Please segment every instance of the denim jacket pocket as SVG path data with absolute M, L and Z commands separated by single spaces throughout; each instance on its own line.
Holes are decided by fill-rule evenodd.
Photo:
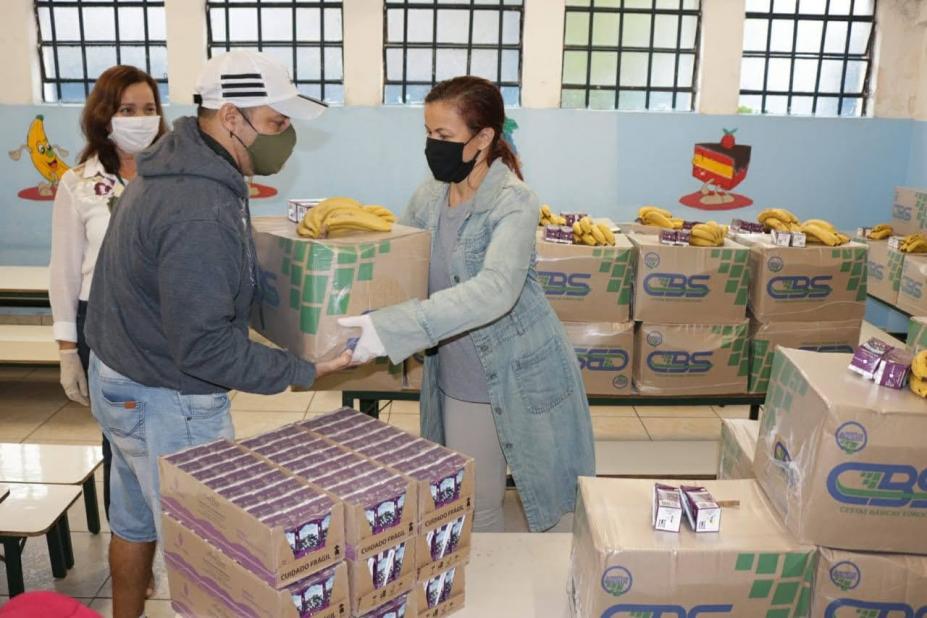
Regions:
M 559 338 L 553 337 L 543 344 L 540 348 L 528 355 L 513 361 L 513 371 L 522 400 L 530 413 L 537 414 L 545 414 L 573 394 L 574 385 L 562 342 Z

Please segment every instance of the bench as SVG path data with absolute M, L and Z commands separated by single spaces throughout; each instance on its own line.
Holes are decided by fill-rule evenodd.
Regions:
M 88 528 L 91 533 L 96 534 L 100 532 L 100 523 L 98 501 L 94 473 L 103 461 L 102 448 L 97 446 L 36 444 L 0 443 L 0 482 L 16 484 L 36 484 L 72 486 L 83 492 Z
M 48 364 L 58 362 L 58 352 L 51 325 L 44 324 L 1 323 L 0 328 L 0 363 L 25 363 Z M 49 272 L 48 267 L 16 266 L 0 266 L 0 308 L 15 307 L 14 311 L 22 311 L 18 308 L 37 308 L 46 313 L 49 306 L 48 294 Z
M 66 485 L 12 484 L 9 488 L 9 495 L 0 502 L 0 537 L 4 550 L 3 561 L 6 567 L 9 596 L 13 597 L 25 591 L 22 566 L 22 552 L 28 538 L 45 535 L 47 542 L 53 576 L 62 579 L 74 565 L 67 511 L 80 495 L 80 488 Z

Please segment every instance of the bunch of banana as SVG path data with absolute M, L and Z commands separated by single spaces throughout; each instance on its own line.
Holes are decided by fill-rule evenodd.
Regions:
M 539 226 L 554 225 L 566 225 L 566 218 L 561 215 L 553 213 L 549 205 L 545 204 L 541 206 L 540 211 Z
M 299 235 L 314 238 L 331 238 L 343 236 L 358 232 L 389 232 L 397 218 L 392 212 L 381 206 L 365 206 L 356 200 L 345 197 L 335 197 L 326 199 L 308 211 L 296 228 Z
M 670 211 L 654 206 L 644 206 L 639 209 L 638 220 L 645 225 L 650 225 L 668 229 L 682 229 L 684 221 L 681 219 L 674 217 Z
M 695 224 L 691 229 L 691 237 L 690 244 L 694 246 L 705 247 L 715 247 L 723 245 L 726 232 L 725 226 L 720 225 L 713 221 Z
M 875 226 L 871 229 L 867 236 L 868 239 L 873 240 L 880 240 L 885 239 L 893 235 L 893 229 L 891 225 L 882 223 Z
M 915 355 L 912 363 L 910 380 L 909 381 L 909 386 L 912 391 L 919 396 L 927 398 L 927 350 L 923 350 Z
M 757 219 L 768 230 L 774 230 L 783 232 L 800 231 L 792 228 L 800 223 L 798 219 L 792 212 L 785 209 L 779 208 L 773 208 L 769 209 L 765 209 L 759 213 Z
M 829 246 L 840 246 L 850 241 L 849 237 L 839 232 L 832 224 L 827 221 L 818 219 L 810 219 L 801 224 L 800 231 L 806 235 L 806 242 L 822 244 Z
M 899 247 L 900 251 L 907 253 L 927 253 L 927 237 L 920 234 L 912 234 L 902 238 Z
M 593 222 L 591 218 L 587 216 L 574 223 L 573 228 L 573 240 L 574 244 L 583 244 L 591 246 L 615 246 L 615 236 L 609 227 L 603 223 L 599 223 Z

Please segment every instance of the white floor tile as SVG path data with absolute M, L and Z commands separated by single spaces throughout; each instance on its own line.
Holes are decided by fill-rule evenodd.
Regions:
M 342 408 L 342 391 L 316 391 L 308 407 L 309 413 L 318 412 L 328 412 Z
M 720 418 L 641 418 L 648 433 L 653 440 L 719 440 L 721 423 Z
M 303 420 L 304 414 L 300 412 L 245 412 L 233 410 L 232 415 L 233 425 L 235 429 L 235 437 L 239 440 L 270 431 L 283 425 Z
M 628 440 L 648 440 L 649 436 L 641 420 L 636 417 L 598 416 L 592 416 L 593 433 L 596 440 L 615 440 L 619 441 Z
M 50 439 L 84 440 L 90 443 L 99 442 L 101 438 L 101 429 L 98 423 L 91 413 L 90 408 L 77 404 L 71 403 L 66 405 L 40 427 L 27 437 L 27 441 L 40 443 Z
M 639 417 L 644 418 L 716 418 L 716 414 L 711 406 L 634 406 Z
M 714 406 L 714 410 L 720 418 L 745 419 L 749 418 L 750 406 L 743 405 L 745 406 L 736 405 L 732 406 Z
M 53 590 L 69 596 L 81 598 L 95 598 L 109 575 L 107 557 L 110 534 L 93 535 L 72 531 L 72 544 L 75 560 L 75 564 L 64 579 L 56 579 L 52 576 L 46 540 L 43 536 L 28 539 L 24 550 L 23 561 L 24 582 L 26 590 Z M 8 594 L 5 565 L 0 562 L 0 594 Z

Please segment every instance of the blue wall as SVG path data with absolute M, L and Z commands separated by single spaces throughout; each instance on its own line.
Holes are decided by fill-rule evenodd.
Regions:
M 889 219 L 893 186 L 907 184 L 927 184 L 927 123 L 884 119 L 825 119 L 743 116 L 706 116 L 696 114 L 514 109 L 510 112 L 520 126 L 514 135 L 528 181 L 542 198 L 558 210 L 582 210 L 619 221 L 632 219 L 638 206 L 649 202 L 665 206 L 688 218 L 752 218 L 761 207 L 787 207 L 802 217 L 824 217 L 845 228 Z M 296 126 L 300 136 L 296 152 L 284 172 L 268 181 L 280 191 L 277 199 L 253 201 L 254 215 L 283 214 L 286 197 L 313 197 L 341 194 L 401 210 L 418 182 L 428 175 L 423 156 L 424 138 L 421 108 L 400 107 L 356 108 L 333 108 L 318 121 Z M 4 155 L 0 163 L 0 264 L 44 265 L 48 261 L 51 203 L 21 200 L 16 193 L 42 180 L 25 155 L 17 162 Z M 690 176 L 692 147 L 698 141 L 717 142 L 724 128 L 737 128 L 737 141 L 754 146 L 749 174 L 737 191 L 755 199 L 755 207 L 707 215 L 678 204 L 678 197 L 696 190 L 700 183 Z M 73 163 L 81 146 L 77 107 L 35 106 L 0 106 L 0 144 L 9 151 L 24 142 L 27 127 L 37 113 L 44 114 L 50 141 L 71 151 L 67 163 Z M 170 118 L 193 112 L 191 107 L 174 105 L 167 111 Z

